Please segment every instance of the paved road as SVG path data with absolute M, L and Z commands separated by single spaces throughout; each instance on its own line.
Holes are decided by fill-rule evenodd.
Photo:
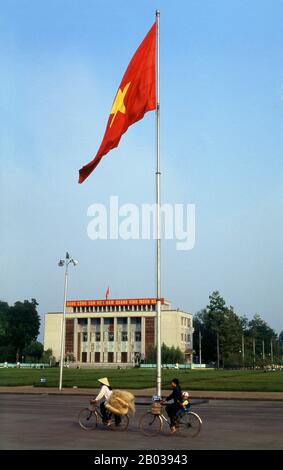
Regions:
M 87 398 L 82 396 L 24 395 L 1 394 L 0 399 L 0 432 L 1 438 L 0 449 L 74 449 L 106 450 L 113 449 L 156 450 L 231 449 L 283 449 L 283 402 L 276 402 L 223 400 L 211 400 L 205 403 L 195 403 L 194 410 L 203 418 L 203 427 L 199 436 L 193 439 L 189 439 L 169 434 L 167 426 L 162 435 L 154 438 L 148 438 L 142 435 L 138 428 L 138 421 L 140 416 L 148 407 L 138 404 L 135 417 L 131 419 L 129 429 L 125 432 L 114 432 L 103 427 L 93 431 L 85 431 L 80 428 L 77 421 L 78 411 L 88 403 Z

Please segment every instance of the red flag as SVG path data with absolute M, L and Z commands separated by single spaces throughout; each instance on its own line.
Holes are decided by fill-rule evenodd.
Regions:
M 109 286 L 106 291 L 106 301 L 108 299 L 109 293 Z
M 143 118 L 145 113 L 156 108 L 156 22 L 152 27 L 135 53 L 124 75 L 113 103 L 104 136 L 102 142 L 96 155 L 93 160 L 79 170 L 79 183 L 83 182 L 97 166 L 104 155 L 108 153 L 113 148 L 117 147 L 122 136 L 127 130 L 130 125 Z

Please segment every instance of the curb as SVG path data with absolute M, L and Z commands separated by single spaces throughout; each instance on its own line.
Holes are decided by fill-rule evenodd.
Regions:
M 196 400 L 202 400 L 198 403 L 206 403 L 210 400 L 225 400 L 248 401 L 283 401 L 283 392 L 271 392 L 267 393 L 263 392 L 229 392 L 213 391 L 209 392 L 195 391 L 191 391 L 190 396 L 193 403 Z M 49 390 L 47 387 L 45 388 L 26 386 L 28 387 L 0 387 L 0 395 L 6 394 L 15 395 L 38 395 L 71 396 L 94 396 L 98 391 L 97 389 L 64 389 L 61 391 L 54 389 Z M 151 399 L 151 397 L 155 392 L 151 390 L 146 391 L 142 390 L 138 390 L 130 389 L 131 392 L 136 395 L 136 399 Z M 167 395 L 171 392 L 168 390 L 162 391 L 162 397 Z M 136 402 L 136 404 L 144 405 L 149 403 Z

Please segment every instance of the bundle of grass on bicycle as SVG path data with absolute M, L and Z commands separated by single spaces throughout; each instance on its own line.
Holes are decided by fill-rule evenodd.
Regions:
M 98 380 L 103 385 L 96 399 L 90 401 L 90 407 L 80 411 L 79 416 L 79 424 L 84 429 L 92 429 L 96 428 L 100 419 L 106 427 L 116 430 L 123 430 L 127 429 L 129 422 L 128 412 L 135 412 L 134 395 L 129 392 L 121 390 L 112 390 L 106 377 L 103 378 Z M 96 405 L 99 400 L 103 400 L 100 404 L 100 408 Z

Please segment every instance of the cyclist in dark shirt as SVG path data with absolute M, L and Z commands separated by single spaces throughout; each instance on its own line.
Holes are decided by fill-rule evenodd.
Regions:
M 182 401 L 183 401 L 181 388 L 180 385 L 179 380 L 175 378 L 175 379 L 172 380 L 171 384 L 172 388 L 172 392 L 165 400 L 166 402 L 172 400 L 173 400 L 173 403 L 166 405 L 165 409 L 170 419 L 170 427 L 171 433 L 175 433 L 176 431 L 175 421 L 176 419 L 176 414 L 181 407 L 182 409 Z

